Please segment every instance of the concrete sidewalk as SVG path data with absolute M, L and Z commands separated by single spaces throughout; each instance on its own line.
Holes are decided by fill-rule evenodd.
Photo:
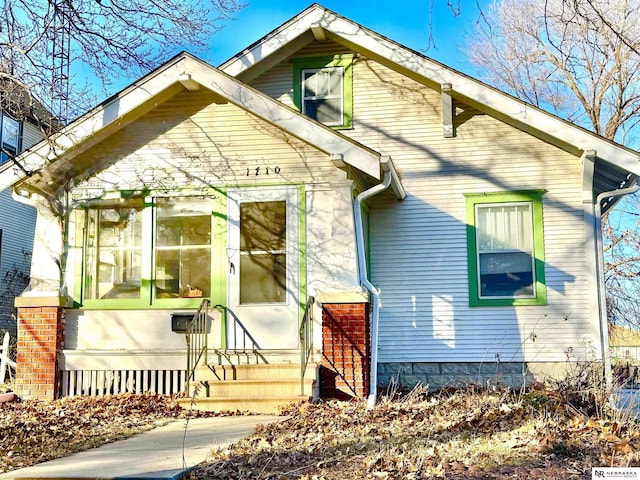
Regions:
M 186 434 L 183 463 L 183 441 L 186 420 L 177 420 L 166 425 L 121 441 L 59 459 L 0 475 L 0 479 L 75 478 L 98 479 L 124 479 L 129 478 L 178 479 L 194 466 L 205 460 L 211 449 L 215 447 L 227 446 L 252 433 L 258 424 L 279 421 L 284 417 L 264 415 L 202 418 L 189 420 Z

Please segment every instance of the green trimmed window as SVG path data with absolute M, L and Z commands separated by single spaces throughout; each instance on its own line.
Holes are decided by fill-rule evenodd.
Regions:
M 75 294 L 82 298 L 82 305 L 89 308 L 183 307 L 188 308 L 197 306 L 203 297 L 210 298 L 212 293 L 213 249 L 215 199 L 190 197 L 158 197 L 154 198 L 122 198 L 87 206 L 74 212 L 74 226 L 71 244 L 76 265 L 76 276 L 82 289 Z
M 212 221 L 211 213 L 212 209 L 211 201 L 203 199 L 182 199 L 160 198 L 155 201 L 156 208 L 155 249 L 155 266 L 154 271 L 155 299 L 210 297 L 212 249 L 211 243 Z
M 86 210 L 86 246 L 85 263 L 87 275 L 85 286 L 85 300 L 103 299 L 137 299 L 141 298 L 142 274 L 142 218 L 141 213 L 143 206 L 142 200 L 131 200 L 118 205 L 104 205 Z
M 352 124 L 352 67 L 353 55 L 347 54 L 330 57 L 301 58 L 293 60 L 294 82 L 294 103 L 302 113 L 326 125 L 336 128 L 350 128 Z
M 467 242 L 469 275 L 469 301 L 471 306 L 536 305 L 546 305 L 546 290 L 544 272 L 544 249 L 542 203 L 543 191 L 536 190 L 465 195 L 467 204 Z

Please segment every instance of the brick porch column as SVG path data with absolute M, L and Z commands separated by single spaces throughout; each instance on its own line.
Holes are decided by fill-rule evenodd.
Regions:
M 321 375 L 321 392 L 322 396 L 346 399 L 351 398 L 365 398 L 369 392 L 370 352 L 369 303 L 324 303 L 322 309 L 322 322 L 323 356 Z
M 64 344 L 64 309 L 68 299 L 61 297 L 18 297 L 15 302 L 18 312 L 17 368 L 14 391 L 22 399 L 52 400 L 58 397 L 59 391 L 59 364 L 58 360 Z

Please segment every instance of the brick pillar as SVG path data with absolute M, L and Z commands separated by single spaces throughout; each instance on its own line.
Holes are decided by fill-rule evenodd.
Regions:
M 323 359 L 321 373 L 321 392 L 323 396 L 339 398 L 364 398 L 369 394 L 370 350 L 369 303 L 352 303 L 330 304 L 324 303 L 322 313 Z
M 58 397 L 60 377 L 58 359 L 63 347 L 64 339 L 64 309 L 59 303 L 58 299 L 28 299 L 19 297 L 15 300 L 18 311 L 17 367 L 15 383 L 15 391 L 18 396 L 23 399 L 52 400 Z M 35 306 L 39 303 L 45 305 Z

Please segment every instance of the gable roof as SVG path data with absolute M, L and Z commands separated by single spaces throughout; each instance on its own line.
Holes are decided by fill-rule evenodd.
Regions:
M 152 72 L 70 124 L 48 140 L 43 141 L 17 158 L 22 168 L 17 168 L 9 162 L 0 167 L 0 191 L 29 177 L 29 182 L 44 190 L 52 189 L 64 179 L 66 174 L 73 171 L 73 160 L 80 154 L 134 121 L 180 91 L 198 89 L 202 86 L 214 92 L 222 102 L 229 102 L 330 155 L 337 156 L 344 162 L 376 179 L 380 178 L 380 154 L 365 146 L 311 119 L 252 88 L 188 53 L 183 52 Z
M 595 151 L 594 195 L 633 184 L 640 173 L 640 155 L 635 151 L 604 138 L 451 68 L 366 28 L 317 4 L 313 4 L 299 14 L 221 65 L 222 70 L 246 82 L 283 60 L 299 49 L 314 41 L 332 40 L 437 90 L 444 84 L 450 84 L 452 97 L 578 156 L 590 151 Z

